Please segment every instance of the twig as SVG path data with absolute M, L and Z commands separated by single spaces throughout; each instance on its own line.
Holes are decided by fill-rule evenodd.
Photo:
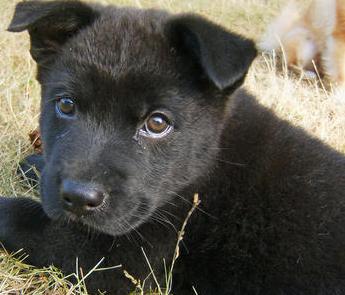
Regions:
M 181 229 L 178 233 L 178 237 L 173 257 L 171 264 L 170 269 L 168 276 L 167 285 L 166 295 L 170 294 L 172 286 L 172 274 L 176 260 L 177 260 L 180 254 L 180 243 L 183 239 L 185 233 L 185 229 L 190 218 L 194 211 L 199 205 L 201 201 L 199 199 L 198 193 L 195 193 L 194 196 L 192 208 L 189 211 L 182 225 Z

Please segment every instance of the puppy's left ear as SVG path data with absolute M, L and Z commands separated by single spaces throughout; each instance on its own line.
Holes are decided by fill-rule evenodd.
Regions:
M 91 6 L 85 3 L 75 0 L 42 1 L 38 0 L 30 0 L 28 1 L 23 1 L 17 4 L 13 18 L 8 28 L 9 32 L 20 32 L 28 29 L 31 40 L 31 55 L 39 65 L 45 64 L 52 61 L 61 48 L 67 41 L 70 38 L 83 28 L 91 24 L 98 16 L 98 12 Z
M 172 46 L 188 59 L 193 59 L 201 68 L 211 82 L 213 82 L 218 89 L 222 90 L 239 86 L 243 81 L 248 70 L 257 53 L 254 42 L 241 36 L 227 31 L 223 28 L 199 16 L 191 14 L 187 14 L 174 17 L 168 21 L 165 28 L 165 32 Z

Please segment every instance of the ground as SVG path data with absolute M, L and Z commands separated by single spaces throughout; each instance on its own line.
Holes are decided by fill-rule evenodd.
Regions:
M 29 54 L 29 43 L 27 33 L 12 34 L 5 31 L 12 15 L 16 0 L 0 0 L 0 9 L 2 17 L 0 21 L 0 174 L 0 195 L 13 196 L 19 195 L 32 196 L 37 196 L 37 192 L 31 188 L 27 188 L 22 180 L 18 178 L 15 172 L 21 159 L 32 151 L 28 141 L 28 133 L 37 127 L 39 104 L 40 90 L 35 78 L 35 65 Z M 274 110 L 281 117 L 286 119 L 295 125 L 303 127 L 310 133 L 319 138 L 337 150 L 345 153 L 345 98 L 333 91 L 325 88 L 320 81 L 311 81 L 305 80 L 302 74 L 291 74 L 284 65 L 284 61 L 276 61 L 270 57 L 261 54 L 254 64 L 248 76 L 245 87 L 252 93 L 258 97 L 261 103 Z M 239 32 L 256 40 L 263 31 L 266 25 L 279 10 L 285 1 L 281 0 L 139 0 L 102 0 L 101 3 L 113 3 L 119 5 L 129 5 L 139 7 L 153 7 L 164 8 L 174 12 L 184 12 L 188 11 L 200 13 L 232 30 Z M 0 294 L 87 294 L 82 274 L 79 272 L 79 284 L 73 286 L 67 282 L 59 272 L 53 268 L 41 270 L 28 266 L 4 252 L 0 252 Z M 92 274 L 85 280 L 87 288 L 87 280 L 92 279 Z M 24 252 L 21 258 L 25 258 Z

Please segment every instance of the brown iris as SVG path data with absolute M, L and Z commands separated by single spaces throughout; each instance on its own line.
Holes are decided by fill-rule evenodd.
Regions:
M 167 118 L 164 114 L 158 113 L 154 113 L 156 114 L 152 114 L 147 120 L 145 124 L 146 130 L 151 133 L 156 134 L 161 134 L 168 130 L 170 126 L 169 122 Z
M 75 104 L 73 100 L 71 98 L 67 97 L 62 97 L 58 99 L 57 103 L 57 107 L 60 113 L 64 114 L 65 115 L 73 115 L 75 111 Z

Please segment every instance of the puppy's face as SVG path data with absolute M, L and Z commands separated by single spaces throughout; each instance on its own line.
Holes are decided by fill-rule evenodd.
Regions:
M 185 187 L 193 184 L 211 169 L 226 116 L 226 98 L 242 81 L 255 54 L 252 43 L 196 16 L 173 17 L 163 12 L 128 9 L 93 7 L 77 2 L 25 2 L 19 5 L 10 27 L 12 31 L 29 30 L 32 42 L 32 54 L 38 63 L 38 77 L 42 87 L 42 111 L 40 123 L 46 161 L 46 165 L 42 174 L 41 189 L 43 206 L 49 217 L 56 218 L 65 215 L 111 235 L 119 235 L 131 230 L 147 220 L 161 207 L 172 202 Z M 49 28 L 47 18 L 56 18 L 58 23 Z M 68 9 L 69 13 L 62 15 Z
M 156 48 L 145 49 L 153 44 L 142 44 L 137 57 L 129 58 L 123 71 L 117 68 L 122 61 L 118 60 L 113 64 L 101 64 L 97 44 L 103 44 L 105 52 L 110 52 L 109 58 L 118 59 L 112 52 L 117 45 L 101 41 L 91 45 L 91 52 L 84 52 L 82 58 L 74 56 L 74 51 L 83 50 L 86 46 L 84 42 L 71 45 L 72 51 L 69 50 L 59 57 L 59 61 L 42 84 L 43 94 L 41 128 L 46 155 L 46 166 L 42 175 L 42 196 L 44 208 L 49 215 L 53 217 L 64 212 L 64 202 L 61 192 L 64 181 L 69 180 L 77 183 L 89 185 L 105 193 L 104 203 L 90 213 L 81 212 L 83 216 L 82 221 L 108 232 L 117 234 L 135 227 L 145 220 L 159 207 L 165 204 L 183 188 L 190 183 L 201 173 L 205 173 L 211 157 L 210 152 L 214 155 L 223 119 L 223 107 L 217 107 L 223 100 L 209 104 L 201 91 L 194 89 L 192 80 L 179 77 L 174 64 L 174 57 L 158 37 Z M 151 51 L 154 55 L 144 57 L 140 52 Z M 128 49 L 123 52 L 117 52 L 118 56 L 129 54 Z M 143 59 L 149 59 L 148 64 L 140 65 Z M 89 41 L 89 32 L 85 31 L 85 40 Z M 89 53 L 92 61 L 83 62 L 87 59 Z M 164 64 L 170 65 L 164 69 Z

